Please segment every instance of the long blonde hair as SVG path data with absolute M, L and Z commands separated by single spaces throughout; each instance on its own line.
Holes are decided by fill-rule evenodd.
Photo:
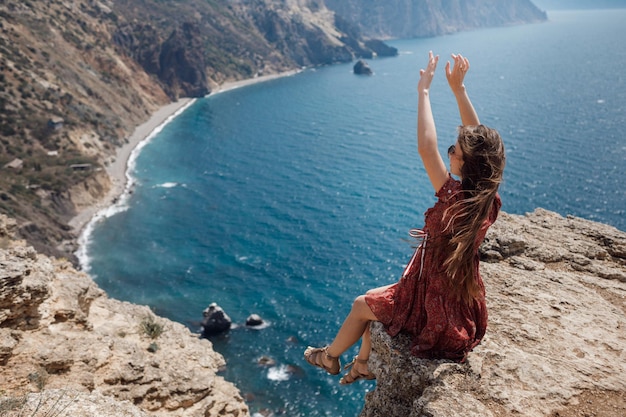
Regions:
M 502 177 L 506 159 L 502 139 L 497 131 L 483 125 L 459 127 L 458 142 L 462 152 L 463 164 L 461 168 L 461 180 L 463 196 L 444 212 L 444 220 L 447 224 L 446 231 L 452 234 L 446 248 L 448 255 L 444 263 L 445 270 L 452 282 L 452 286 L 458 297 L 470 304 L 482 293 L 475 272 L 475 265 L 473 261 L 477 248 L 476 237 L 492 209 Z

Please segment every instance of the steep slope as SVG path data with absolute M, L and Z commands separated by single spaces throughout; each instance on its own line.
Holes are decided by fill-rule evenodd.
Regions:
M 0 169 L 0 212 L 10 214 L 20 222 L 20 234 L 39 250 L 60 255 L 54 248 L 58 242 L 71 237 L 66 222 L 75 213 L 71 197 L 72 189 L 78 187 L 97 197 L 109 181 L 98 168 L 135 126 L 159 106 L 170 101 L 163 89 L 131 59 L 117 53 L 111 41 L 108 14 L 94 2 L 82 1 L 67 2 L 53 1 L 39 2 L 5 1 L 0 4 Z
M 72 245 L 59 247 L 60 243 L 74 238 L 67 223 L 76 213 L 78 201 L 83 205 L 93 203 L 107 193 L 111 183 L 102 168 L 131 133 L 134 127 L 144 121 L 158 107 L 178 97 L 200 97 L 226 80 L 249 78 L 296 68 L 351 60 L 355 57 L 372 55 L 371 49 L 358 39 L 356 30 L 347 35 L 335 29 L 333 14 L 315 2 L 286 0 L 218 1 L 191 0 L 149 1 L 72 0 L 30 1 L 8 0 L 0 3 L 0 170 L 0 212 L 11 215 L 20 222 L 20 235 L 42 252 L 72 259 Z

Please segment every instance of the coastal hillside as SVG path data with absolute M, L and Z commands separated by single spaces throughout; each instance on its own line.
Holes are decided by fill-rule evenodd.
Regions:
M 397 54 L 396 50 L 379 41 L 373 32 L 363 32 L 365 15 L 360 11 L 373 9 L 366 2 L 348 2 L 351 13 L 336 13 L 342 2 L 314 0 L 161 1 L 63 0 L 38 1 L 6 0 L 0 3 L 0 186 L 0 212 L 17 219 L 18 234 L 41 252 L 75 261 L 76 233 L 68 222 L 85 208 L 102 200 L 113 185 L 104 168 L 115 161 L 117 150 L 127 142 L 134 129 L 162 106 L 182 97 L 199 97 L 208 94 L 224 82 L 251 78 L 306 67 L 346 62 L 359 58 Z M 504 1 L 472 1 L 472 12 L 483 17 L 481 25 L 522 23 L 536 20 L 523 7 Z M 451 17 L 465 13 L 461 3 L 444 5 L 425 2 L 424 7 L 412 13 L 448 31 L 462 30 L 479 26 Z M 390 26 L 423 25 L 418 21 L 407 21 L 385 12 L 379 16 Z M 386 36 L 404 36 L 410 32 L 394 33 L 377 28 L 377 33 Z M 417 31 L 413 35 L 437 35 L 437 31 Z

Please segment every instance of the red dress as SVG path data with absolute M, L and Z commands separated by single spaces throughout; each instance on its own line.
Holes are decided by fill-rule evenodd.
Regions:
M 481 340 L 485 334 L 487 323 L 487 312 L 484 287 L 479 271 L 479 260 L 478 247 L 483 240 L 489 226 L 496 220 L 501 204 L 500 196 L 496 197 L 489 215 L 476 237 L 474 264 L 480 290 L 480 296 L 471 306 L 456 297 L 450 289 L 450 281 L 446 274 L 443 264 L 446 255 L 444 251 L 432 251 L 443 229 L 442 220 L 444 210 L 463 197 L 460 182 L 450 177 L 436 194 L 438 201 L 425 214 L 425 226 L 421 235 L 423 239 L 406 268 L 398 283 L 380 290 L 372 290 L 365 295 L 365 299 L 370 308 L 392 337 L 401 332 L 411 334 L 411 354 L 421 358 L 443 358 L 463 362 L 468 354 Z M 441 253 L 438 258 L 435 252 Z

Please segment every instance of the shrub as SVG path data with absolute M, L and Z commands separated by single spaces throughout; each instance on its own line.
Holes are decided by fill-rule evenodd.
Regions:
M 157 322 L 153 316 L 146 316 L 140 323 L 141 330 L 152 339 L 156 339 L 163 333 L 164 329 L 163 324 Z

